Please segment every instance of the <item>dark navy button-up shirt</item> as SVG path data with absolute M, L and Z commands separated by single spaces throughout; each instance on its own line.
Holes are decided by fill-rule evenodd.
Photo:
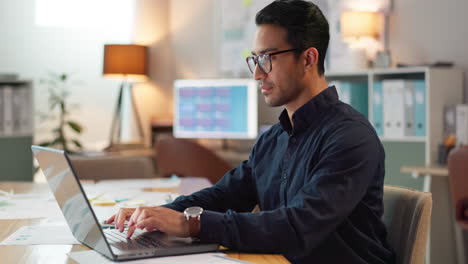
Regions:
M 202 241 L 219 243 L 229 248 L 243 251 L 281 253 L 294 263 L 394 263 L 394 257 L 386 241 L 386 229 L 381 219 L 383 213 L 384 151 L 378 137 L 366 118 L 351 107 L 338 100 L 336 89 L 332 86 L 313 98 L 294 113 L 292 118 L 294 126 L 290 123 L 286 110 L 280 116 L 280 122 L 260 136 L 248 160 L 229 172 L 215 185 L 188 196 L 183 196 L 164 206 L 180 211 L 191 206 L 200 206 L 206 210 L 202 213 L 200 237 Z M 261 212 L 250 212 L 258 204 Z

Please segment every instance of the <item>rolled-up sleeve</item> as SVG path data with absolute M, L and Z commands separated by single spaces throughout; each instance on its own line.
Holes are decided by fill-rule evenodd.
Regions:
M 230 209 L 240 212 L 245 212 L 250 211 L 256 206 L 256 191 L 252 176 L 251 162 L 253 151 L 249 159 L 249 160 L 243 161 L 238 167 L 231 170 L 225 174 L 219 182 L 211 187 L 199 191 L 187 196 L 182 196 L 178 198 L 172 203 L 164 205 L 162 206 L 178 211 L 182 211 L 191 206 L 201 206 L 205 211 L 224 212 Z

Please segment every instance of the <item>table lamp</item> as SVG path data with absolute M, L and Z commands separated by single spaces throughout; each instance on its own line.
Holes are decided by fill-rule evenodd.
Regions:
M 369 37 L 377 39 L 379 36 L 379 13 L 375 12 L 361 11 L 356 11 L 352 10 L 350 11 L 344 11 L 341 15 L 341 30 L 343 38 L 354 38 L 358 39 L 362 37 Z
M 358 41 L 365 37 L 377 40 L 381 37 L 382 25 L 382 13 L 380 12 L 361 11 L 349 10 L 342 13 L 340 22 L 342 37 L 349 42 Z M 375 62 L 375 66 L 384 67 L 389 67 L 391 63 L 390 60 L 390 53 L 388 50 L 388 32 L 385 28 L 384 33 L 384 51 L 377 51 L 377 57 Z M 388 25 L 387 21 L 385 21 L 384 26 Z M 384 19 L 388 19 L 386 15 Z
M 143 145 L 144 137 L 143 130 L 133 94 L 132 86 L 134 81 L 143 81 L 147 79 L 147 47 L 139 45 L 129 44 L 130 45 L 114 44 L 106 44 L 104 47 L 104 52 L 103 75 L 107 77 L 116 77 L 123 80 L 120 87 L 116 109 L 114 114 L 111 128 L 110 141 L 109 146 L 105 149 L 110 150 L 123 146 L 121 139 L 122 113 L 122 105 L 124 90 L 126 87 L 129 91 L 130 97 L 130 103 L 133 109 L 134 117 L 136 120 L 137 128 L 139 135 L 141 141 L 139 145 Z

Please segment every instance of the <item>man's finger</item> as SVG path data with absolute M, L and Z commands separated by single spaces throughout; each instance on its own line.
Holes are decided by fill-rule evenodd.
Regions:
M 106 220 L 106 224 L 109 224 L 113 222 L 116 216 L 117 215 L 113 215 L 108 219 Z
M 149 215 L 148 210 L 142 210 L 142 211 L 134 220 L 135 223 L 138 223 L 145 219 L 149 217 Z
M 124 224 L 127 217 L 127 211 L 126 213 L 124 209 L 122 209 L 119 211 L 118 220 L 118 224 L 115 226 L 120 230 L 118 231 L 123 232 L 125 227 Z
M 140 229 L 145 229 L 148 231 L 152 231 L 156 229 L 160 229 L 157 226 L 157 219 L 154 218 L 156 217 L 151 217 L 144 219 L 138 222 L 135 226 Z
M 127 231 L 127 238 L 131 238 L 131 237 L 133 234 L 136 228 L 136 226 L 134 225 L 130 226 L 129 224 Z
M 140 214 L 142 210 L 142 208 L 141 207 L 137 207 L 136 209 L 131 216 L 128 223 L 129 226 L 134 224 L 136 219 Z

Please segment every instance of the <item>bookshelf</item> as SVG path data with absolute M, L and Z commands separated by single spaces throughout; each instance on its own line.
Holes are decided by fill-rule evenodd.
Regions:
M 32 81 L 26 80 L 13 79 L 9 80 L 1 79 L 0 82 L 0 181 L 32 181 L 33 173 L 33 162 L 32 153 L 30 147 L 33 142 L 33 110 L 32 87 Z
M 426 165 L 437 164 L 438 146 L 443 140 L 443 122 L 444 106 L 463 103 L 463 72 L 456 68 L 442 68 L 416 67 L 414 68 L 380 69 L 374 69 L 366 71 L 329 73 L 326 76 L 329 83 L 338 82 L 348 82 L 352 84 L 366 82 L 367 88 L 368 111 L 368 118 L 379 133 L 380 138 L 386 153 L 386 173 L 385 184 L 402 186 L 432 192 L 433 198 L 433 205 L 430 243 L 426 263 L 456 263 L 457 250 L 454 218 L 450 198 L 447 177 L 433 177 L 429 175 L 422 177 L 412 177 L 402 168 L 414 165 Z M 424 83 L 423 90 L 424 107 L 418 109 L 424 109 L 422 113 L 425 126 L 419 127 L 421 135 L 385 135 L 387 124 L 385 120 L 381 120 L 382 125 L 379 130 L 376 125 L 380 109 L 388 117 L 388 111 L 395 111 L 402 110 L 396 108 L 405 107 L 404 103 L 393 101 L 383 97 L 388 94 L 382 93 L 382 103 L 392 106 L 386 108 L 378 109 L 374 92 L 386 80 L 400 80 Z M 414 121 L 414 132 L 418 122 Z
M 367 83 L 367 94 L 364 99 L 368 101 L 368 108 L 367 115 L 372 124 L 375 126 L 374 105 L 374 88 L 376 84 L 385 80 L 419 80 L 424 82 L 425 86 L 425 136 L 388 136 L 383 134 L 379 135 L 385 149 L 387 155 L 386 160 L 386 184 L 399 185 L 416 189 L 422 190 L 424 184 L 422 179 L 412 179 L 406 174 L 399 171 L 402 166 L 416 164 L 433 164 L 437 162 L 437 146 L 443 139 L 443 109 L 444 105 L 448 105 L 462 103 L 463 89 L 462 82 L 463 78 L 462 71 L 458 69 L 420 67 L 415 68 L 379 69 L 365 71 L 349 72 L 340 72 L 330 73 L 326 75 L 328 83 L 333 83 L 338 82 L 338 84 L 345 82 L 353 84 Z

